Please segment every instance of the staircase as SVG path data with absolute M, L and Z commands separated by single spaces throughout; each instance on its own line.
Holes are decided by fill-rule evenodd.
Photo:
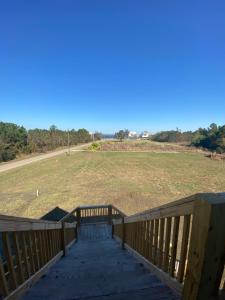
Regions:
M 131 216 L 127 216 L 113 205 L 86 206 L 77 207 L 58 221 L 52 221 L 21 218 L 0 215 L 0 299 L 58 299 L 62 300 L 83 299 L 103 299 L 107 300 L 118 299 L 162 299 L 202 300 L 213 299 L 225 299 L 225 274 L 224 270 L 225 262 L 225 199 L 224 194 L 198 194 L 149 210 Z
M 66 257 L 53 266 L 49 272 L 32 288 L 28 292 L 23 300 L 28 300 L 47 299 L 51 300 L 74 299 L 97 299 L 102 300 L 143 299 L 168 300 L 177 299 L 166 285 L 160 282 L 155 275 L 152 275 L 150 271 L 144 268 L 142 264 L 137 260 L 127 251 L 122 250 L 120 244 L 111 238 L 111 226 L 104 224 L 81 225 L 78 236 L 78 241 L 71 249 Z

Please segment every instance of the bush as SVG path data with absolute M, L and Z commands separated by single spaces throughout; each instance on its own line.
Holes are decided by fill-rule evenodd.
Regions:
M 101 148 L 100 144 L 95 142 L 94 143 L 93 142 L 89 148 L 89 150 L 96 151 L 100 150 Z
M 2 146 L 4 147 L 0 147 L 0 162 L 4 162 L 14 159 L 16 156 L 16 151 L 7 146 L 6 147 Z

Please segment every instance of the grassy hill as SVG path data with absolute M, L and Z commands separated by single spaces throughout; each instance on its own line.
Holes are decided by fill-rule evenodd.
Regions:
M 21 216 L 40 217 L 56 206 L 69 210 L 81 204 L 113 203 L 129 214 L 139 211 L 198 192 L 217 192 L 225 190 L 225 167 L 223 161 L 213 161 L 199 153 L 163 153 L 101 152 L 81 152 L 73 153 L 69 156 L 60 156 L 35 163 L 13 170 L 5 172 L 0 174 L 0 213 Z M 39 192 L 39 197 L 35 196 L 37 188 Z

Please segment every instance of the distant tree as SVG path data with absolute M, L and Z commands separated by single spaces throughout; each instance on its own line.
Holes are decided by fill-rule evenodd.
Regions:
M 102 134 L 99 132 L 95 132 L 94 135 L 94 140 L 101 140 L 102 138 Z
M 121 141 L 122 141 L 127 138 L 128 138 L 129 132 L 126 128 L 125 130 L 121 130 L 115 133 L 115 138 Z

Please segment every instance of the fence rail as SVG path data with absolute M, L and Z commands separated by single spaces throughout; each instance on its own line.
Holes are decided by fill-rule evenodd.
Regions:
M 217 194 L 196 194 L 196 195 L 150 210 L 128 217 L 124 216 L 119 219 L 113 221 L 113 234 L 121 240 L 122 246 L 133 250 L 147 261 L 157 275 L 166 282 L 180 294 L 182 294 L 182 299 L 210 299 L 210 297 L 217 297 L 224 285 L 223 275 L 225 260 L 225 200 L 224 196 Z
M 4 216 L 0 215 L 0 298 L 13 299 L 17 299 L 19 296 L 29 285 L 31 281 L 33 282 L 41 276 L 46 271 L 49 266 L 62 256 L 66 249 L 76 238 L 76 223 L 66 223 L 63 225 L 60 223 L 33 219 Z

